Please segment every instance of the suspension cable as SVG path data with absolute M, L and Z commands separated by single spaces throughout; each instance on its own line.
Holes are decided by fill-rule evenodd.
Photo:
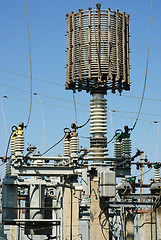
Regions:
M 28 127 L 31 115 L 32 103 L 32 69 L 31 54 L 30 39 L 29 32 L 29 28 L 28 17 L 27 4 L 27 0 L 25 0 L 26 7 L 26 11 L 27 27 L 28 41 L 29 49 L 29 53 L 30 69 L 30 106 L 28 118 L 27 122 L 26 127 Z
M 151 26 L 152 12 L 153 0 L 151 0 L 151 5 L 150 18 L 149 29 L 148 44 L 148 50 L 147 57 L 146 70 L 144 84 L 142 96 L 140 105 L 138 113 L 135 121 L 133 126 L 131 130 L 133 131 L 138 121 L 142 106 L 144 98 L 145 91 L 147 80 L 148 69 L 149 59 L 150 42 Z

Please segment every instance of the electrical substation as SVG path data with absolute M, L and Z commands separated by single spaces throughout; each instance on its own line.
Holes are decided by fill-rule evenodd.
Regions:
M 1 184 L 0 203 L 2 207 L 0 234 L 0 240 L 24 240 L 28 239 L 39 240 L 49 239 L 70 240 L 123 240 L 144 239 L 148 240 L 161 239 L 161 199 L 160 190 L 161 182 L 159 169 L 161 163 L 153 163 L 146 159 L 142 150 L 137 150 L 135 155 L 132 155 L 132 143 L 131 138 L 133 129 L 126 125 L 116 129 L 112 139 L 108 139 L 107 124 L 107 107 L 108 91 L 120 94 L 124 91 L 130 91 L 129 38 L 129 15 L 118 10 L 101 9 L 101 4 L 97 2 L 96 9 L 80 10 L 66 14 L 67 28 L 67 53 L 66 76 L 66 90 L 79 94 L 82 90 L 91 96 L 90 105 L 90 117 L 83 125 L 79 126 L 75 123 L 70 123 L 72 128 L 64 128 L 63 147 L 63 156 L 47 156 L 39 153 L 36 146 L 30 146 L 25 150 L 25 136 L 26 126 L 21 121 L 18 126 L 13 126 L 10 138 L 10 154 L 0 158 L 5 164 L 5 176 Z M 79 147 L 79 132 L 90 121 L 90 149 Z M 155 169 L 155 178 L 148 184 L 144 184 L 144 166 Z M 140 181 L 136 182 L 136 176 L 131 175 L 132 166 L 136 167 L 141 177 Z M 111 154 L 108 150 L 108 144 L 114 140 L 114 156 L 110 158 Z

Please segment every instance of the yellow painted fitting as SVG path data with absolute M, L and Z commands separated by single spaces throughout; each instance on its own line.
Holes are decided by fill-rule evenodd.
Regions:
M 14 131 L 11 137 L 12 140 L 15 140 L 16 136 L 17 136 L 16 131 L 18 130 Z
M 22 136 L 24 132 L 21 127 L 18 127 L 18 130 L 16 130 L 16 134 L 17 136 L 20 135 Z

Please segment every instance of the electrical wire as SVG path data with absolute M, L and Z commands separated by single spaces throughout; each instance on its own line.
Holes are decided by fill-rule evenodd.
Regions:
M 111 141 L 112 142 L 113 139 L 115 138 L 116 134 L 107 142 L 108 145 Z
M 48 149 L 43 153 L 39 156 L 42 156 L 46 154 L 46 153 L 50 151 L 50 150 L 56 146 L 64 139 L 65 135 L 64 133 L 64 136 L 56 143 Z
M 74 109 L 69 107 L 63 106 L 62 106 L 54 104 L 50 104 L 44 103 L 42 102 L 43 105 L 54 107 L 68 109 L 72 110 Z M 5 96 L 0 94 L 1 97 L 4 97 L 9 99 L 13 99 L 19 101 L 29 102 L 29 100 L 23 99 L 22 98 L 10 97 L 5 95 Z M 133 117 L 124 116 L 118 115 L 113 115 L 113 117 L 123 118 L 132 119 L 136 119 Z M 152 122 L 150 121 L 154 121 L 156 120 L 145 119 L 140 118 L 139 120 L 141 121 Z M 87 112 L 89 113 L 89 110 L 77 109 L 78 111 Z M 39 104 L 39 102 L 35 101 L 32 102 L 35 103 Z M 161 122 L 161 121 L 158 121 L 157 119 L 157 122 Z M 127 113 L 129 112 L 125 112 L 125 114 L 126 113 Z M 121 112 L 124 113 L 124 112 L 124 111 Z M 147 112 L 146 115 L 148 114 Z
M 73 101 L 65 99 L 55 97 L 47 95 L 41 94 L 39 92 L 39 96 L 40 96 L 53 99 L 59 100 L 61 101 L 73 103 Z M 0 85 L 2 85 L 9 88 L 17 90 L 28 93 L 29 93 L 31 92 L 23 89 L 22 89 L 12 86 L 6 84 L 0 83 Z M 110 111 L 116 113 L 114 112 L 127 113 L 132 114 L 136 114 L 137 112 L 126 111 L 113 109 L 107 109 Z M 149 113 L 139 113 L 142 115 L 146 115 L 157 116 L 161 117 L 161 114 Z M 84 103 L 77 102 L 77 104 L 85 106 L 89 106 L 88 104 L 84 104 Z M 31 93 L 34 94 L 36 93 Z M 158 100 L 159 102 L 159 99 Z
M 147 170 L 147 171 L 142 174 L 136 176 L 136 177 L 140 177 L 144 175 L 152 170 L 152 166 L 151 168 Z
M 63 140 L 66 135 L 67 131 L 71 132 L 70 131 L 70 129 L 68 128 L 64 128 L 64 133 L 65 133 L 63 137 L 56 143 L 48 149 L 43 153 L 39 156 L 42 156 L 46 154 L 46 153 L 56 146 Z
M 39 92 L 39 96 L 40 96 L 53 99 L 59 100 L 61 101 L 73 103 L 73 101 L 65 99 L 54 97 L 49 95 L 41 94 Z M 20 88 L 19 88 L 12 86 L 6 84 L 0 83 L 0 85 L 13 89 L 28 93 L 29 93 L 31 92 Z M 126 113 L 132 114 L 136 114 L 137 112 L 126 111 L 113 109 L 106 109 L 108 110 L 115 113 L 115 112 Z M 142 115 L 146 115 L 157 116 L 161 117 L 161 114 L 149 113 L 139 113 Z M 88 104 L 84 104 L 84 103 L 77 102 L 77 104 L 85 106 L 89 106 Z M 161 101 L 161 99 L 150 99 L 152 100 Z M 36 93 L 31 93 L 34 94 Z
M 53 99 L 59 100 L 61 101 L 73 103 L 73 101 L 65 99 L 55 97 L 47 95 L 41 94 L 39 92 L 39 96 L 40 96 Z M 2 85 L 6 87 L 8 87 L 12 89 L 18 90 L 23 92 L 30 93 L 29 91 L 15 87 L 11 86 L 6 84 L 0 83 L 0 85 Z M 115 113 L 115 112 L 126 113 L 132 114 L 136 114 L 137 112 L 126 111 L 113 109 L 106 109 L 108 110 Z M 161 117 L 161 114 L 149 113 L 139 113 L 142 115 L 148 115 Z M 77 102 L 77 104 L 85 106 L 89 106 L 88 104 L 84 104 L 84 103 Z M 35 94 L 34 92 L 33 94 Z
M 142 106 L 144 98 L 145 91 L 147 80 L 148 66 L 149 62 L 149 58 L 150 44 L 150 38 L 151 30 L 151 26 L 152 12 L 153 0 L 151 0 L 151 5 L 150 18 L 149 29 L 148 44 L 148 51 L 147 56 L 146 71 L 145 75 L 144 84 L 143 91 L 140 105 L 139 109 L 138 114 L 134 123 L 133 128 L 132 126 L 132 131 L 133 131 L 138 121 Z
M 74 106 L 75 118 L 75 122 L 77 126 L 77 113 L 76 102 L 74 92 L 73 90 L 73 96 Z
M 26 127 L 28 127 L 30 120 L 31 115 L 32 103 L 32 68 L 31 53 L 30 39 L 29 32 L 29 28 L 28 17 L 27 4 L 27 0 L 25 0 L 26 7 L 26 11 L 27 27 L 28 41 L 29 49 L 29 53 L 30 69 L 30 106 L 28 118 L 27 122 Z
M 113 125 L 112 116 L 111 109 L 109 109 L 110 121 L 111 123 L 112 133 L 114 136 L 114 132 Z M 114 157 L 114 140 L 113 142 L 113 146 L 112 157 Z
M 90 121 L 90 117 L 83 125 L 75 127 L 78 128 L 76 129 L 84 127 L 86 125 L 88 125 L 86 124 Z
M 8 142 L 5 156 L 5 157 L 7 161 L 7 156 L 8 152 L 11 139 L 12 135 L 15 130 L 17 130 L 17 127 L 16 126 L 12 126 L 11 130 L 12 130 L 11 134 L 10 134 Z
M 156 162 L 158 162 L 158 157 L 159 143 L 159 124 L 157 123 L 158 124 L 157 129 L 157 140 L 156 153 Z
M 30 78 L 30 77 L 24 74 L 19 73 L 8 70 L 1 68 L 0 67 L 0 71 L 1 71 L 15 75 L 27 78 Z M 48 81 L 49 80 L 45 80 L 38 78 L 32 77 L 32 79 L 37 80 L 35 81 L 40 81 L 46 83 L 54 85 L 58 85 L 59 86 L 64 87 L 65 85 L 54 82 Z M 122 94 L 121 93 L 121 97 L 133 98 L 136 99 L 141 99 L 142 97 L 130 95 Z M 161 99 L 155 98 L 150 98 L 144 97 L 144 100 L 157 101 L 161 102 Z M 119 96 L 120 98 L 120 94 L 115 93 L 115 94 L 109 92 L 108 95 L 117 96 Z M 1 85 L 3 84 L 1 83 L 0 83 Z
M 29 240 L 33 240 L 33 238 L 30 238 L 28 234 L 27 235 L 27 236 Z
M 43 125 L 44 139 L 44 153 L 45 151 L 45 126 L 44 115 L 42 103 L 40 98 L 39 94 L 35 93 L 33 94 L 36 95 L 40 103 L 42 115 Z
M 58 100 L 68 102 L 73 103 L 73 101 L 65 99 L 55 97 L 47 95 L 41 94 L 39 92 L 39 96 L 40 96 L 44 97 Z M 1 83 L 0 84 L 0 85 L 13 89 L 28 93 L 29 93 L 31 92 L 20 88 L 19 88 L 9 85 Z M 77 102 L 77 104 L 85 106 L 90 106 L 87 104 Z M 32 94 L 34 94 L 33 92 Z
M 145 140 L 145 145 L 144 150 L 145 148 L 145 154 L 146 152 L 147 142 L 148 136 L 150 129 L 151 125 L 153 121 L 150 121 L 150 122 L 147 132 Z
M 3 162 L 0 166 L 0 167 L 4 165 L 6 163 Z
M 5 150 L 7 146 L 7 131 L 6 120 L 4 111 L 3 106 L 3 99 L 1 96 L 1 108 L 3 116 L 5 129 Z
M 31 78 L 27 75 L 15 72 L 1 68 L 0 67 L 0 71 L 1 71 L 15 75 L 27 78 Z M 64 87 L 65 85 L 54 82 L 53 82 L 46 80 L 38 78 L 33 77 L 32 79 L 35 79 L 33 80 L 39 81 L 50 84 Z
M 6 151 L 5 157 L 7 160 L 7 156 L 8 152 L 11 139 L 12 133 L 11 133 L 9 137 L 9 138 Z

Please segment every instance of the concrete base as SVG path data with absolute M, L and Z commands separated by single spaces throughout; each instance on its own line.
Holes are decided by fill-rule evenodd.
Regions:
M 126 240 L 134 240 L 134 214 L 129 212 L 127 212 L 126 215 Z
M 142 213 L 140 216 L 140 239 L 152 240 L 156 240 L 156 219 L 155 212 L 145 212 L 147 213 Z
M 108 217 L 108 207 L 106 203 L 106 206 L 103 202 L 101 203 L 99 198 L 98 197 L 98 184 L 97 177 L 93 177 L 93 178 L 91 181 L 91 199 L 90 218 L 90 239 L 93 240 L 108 240 L 109 238 L 109 234 Z
M 79 240 L 79 202 L 77 193 L 73 191 L 73 189 L 65 187 L 63 191 L 63 240 Z M 66 181 L 67 185 L 68 184 L 72 181 Z

